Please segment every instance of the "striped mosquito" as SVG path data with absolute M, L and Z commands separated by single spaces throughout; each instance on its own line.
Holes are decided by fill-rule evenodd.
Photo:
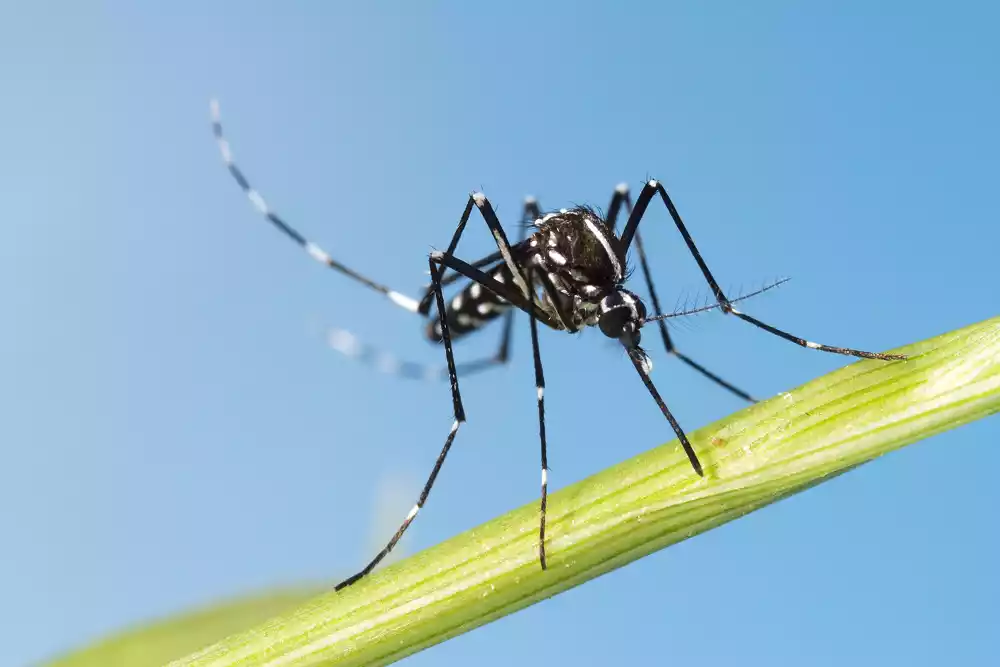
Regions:
M 647 180 L 633 206 L 628 187 L 620 184 L 613 194 L 607 216 L 585 206 L 543 214 L 533 197 L 525 200 L 521 230 L 532 230 L 511 244 L 488 198 L 481 192 L 471 193 L 446 251 L 431 253 L 427 259 L 431 281 L 417 300 L 381 284 L 344 265 L 292 228 L 269 206 L 236 165 L 221 126 L 218 103 L 211 104 L 213 130 L 226 167 L 260 213 L 315 260 L 386 296 L 395 305 L 428 318 L 426 337 L 444 346 L 447 378 L 450 384 L 455 419 L 418 499 L 386 546 L 359 572 L 335 586 L 338 591 L 368 574 L 391 552 L 424 505 L 465 418 L 458 376 L 508 362 L 514 312 L 523 310 L 529 317 L 536 389 L 541 459 L 541 488 L 538 554 L 541 567 L 546 568 L 545 536 L 548 480 L 544 374 L 538 339 L 538 322 L 557 331 L 577 333 L 591 326 L 622 345 L 638 376 L 674 431 L 696 475 L 704 476 L 704 469 L 685 432 L 669 410 L 649 376 L 653 364 L 640 342 L 643 325 L 656 322 L 666 351 L 717 384 L 750 403 L 754 398 L 677 350 L 667 330 L 666 319 L 715 308 L 801 347 L 849 356 L 890 361 L 904 359 L 904 355 L 870 352 L 815 343 L 777 328 L 735 308 L 734 304 L 780 285 L 783 280 L 731 300 L 719 286 L 662 183 L 656 180 Z M 714 296 L 715 303 L 692 310 L 668 313 L 662 311 L 638 227 L 651 201 L 658 195 Z M 494 356 L 460 366 L 455 363 L 452 343 L 502 316 L 504 321 L 499 348 Z M 456 250 L 474 210 L 478 211 L 496 243 L 497 251 L 470 264 L 456 256 Z M 640 296 L 624 287 L 628 276 L 625 259 L 634 244 L 654 312 L 650 315 Z M 387 357 L 378 365 L 404 376 L 425 377 L 428 371 Z M 344 332 L 334 346 L 350 354 L 365 355 L 365 348 Z M 446 300 L 443 288 L 461 279 L 469 281 L 455 296 Z M 628 217 L 620 234 L 617 230 L 617 219 L 624 208 Z

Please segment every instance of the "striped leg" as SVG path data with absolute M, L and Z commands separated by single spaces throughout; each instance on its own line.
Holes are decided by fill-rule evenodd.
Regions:
M 757 400 L 745 391 L 728 382 L 689 357 L 678 351 L 673 343 L 664 320 L 659 320 L 658 325 L 666 351 L 707 378 L 744 400 L 752 403 Z M 614 230 L 620 209 L 624 205 L 630 215 L 633 209 L 628 185 L 622 182 L 616 189 L 609 206 L 607 222 L 610 228 Z M 635 237 L 636 247 L 640 262 L 640 266 L 646 283 L 655 312 L 662 313 L 659 299 L 653 281 L 641 237 L 637 229 Z
M 545 381 L 538 340 L 537 318 L 533 314 L 529 313 L 532 348 L 537 399 L 541 466 L 541 485 L 539 531 L 539 561 L 543 570 L 547 568 L 546 561 L 545 539 L 546 525 L 548 472 L 544 401 Z M 535 272 L 529 269 L 528 273 L 529 287 L 534 291 L 533 277 Z
M 394 548 L 426 502 L 431 490 L 451 448 L 460 425 L 466 421 L 453 354 L 451 338 L 445 313 L 445 306 L 441 283 L 441 272 L 432 258 L 429 263 L 439 319 L 442 329 L 442 335 L 450 381 L 455 419 L 441 451 L 417 501 L 388 543 L 361 571 L 338 584 L 334 590 L 340 590 L 354 583 L 372 571 Z
M 530 308 L 523 308 L 529 316 L 536 388 L 541 462 L 541 486 L 538 551 L 540 564 L 543 570 L 547 567 L 545 546 L 548 478 L 547 447 L 544 401 L 545 383 L 538 339 L 538 323 L 540 316 L 544 323 L 553 328 L 563 328 L 562 323 L 565 316 L 558 313 L 553 317 L 548 316 L 542 317 Z M 471 266 L 454 257 L 441 253 L 431 257 L 460 273 L 465 277 L 485 283 L 482 279 L 490 280 L 487 276 Z M 519 307 L 515 292 L 506 285 L 498 284 L 497 287 L 509 290 L 508 294 L 502 294 L 506 298 Z M 528 270 L 529 293 L 534 294 L 534 271 Z
M 477 282 L 529 314 L 538 411 L 541 466 L 541 487 L 538 554 L 541 567 L 546 569 L 545 533 L 546 525 L 548 472 L 544 401 L 545 382 L 538 339 L 538 321 L 540 317 L 547 326 L 558 329 L 565 329 L 568 316 L 560 311 L 558 299 L 551 284 L 543 277 L 543 282 L 555 312 L 553 316 L 537 307 L 534 285 L 534 271 L 528 270 L 526 283 L 519 269 L 512 260 L 510 246 L 491 206 L 484 195 L 475 192 L 470 198 L 448 252 L 433 254 L 431 260 L 454 270 L 459 275 Z M 519 296 L 514 287 L 494 281 L 475 266 L 464 263 L 453 255 L 469 217 L 473 204 L 479 208 L 498 246 L 498 252 L 510 269 L 516 288 L 522 292 Z M 536 207 L 532 220 L 540 216 Z M 457 387 L 457 377 L 452 377 L 453 386 Z M 438 309 L 442 308 L 439 295 Z M 436 291 L 440 295 L 440 284 Z M 525 218 L 529 214 L 526 207 Z
M 419 304 L 417 300 L 400 293 L 368 278 L 334 259 L 324 250 L 304 237 L 295 229 L 289 225 L 269 207 L 262 195 L 252 187 L 233 159 L 230 144 L 223 134 L 219 105 L 216 100 L 211 100 L 212 126 L 224 164 L 253 205 L 270 223 L 304 250 L 312 258 L 322 264 L 385 296 L 394 304 L 411 312 L 417 312 Z
M 327 332 L 327 343 L 333 349 L 346 356 L 359 361 L 379 372 L 409 380 L 437 382 L 449 380 L 447 367 L 430 365 L 402 359 L 389 352 L 366 343 L 353 333 L 345 329 L 335 328 Z M 455 364 L 459 373 L 464 377 L 486 371 L 509 362 L 513 317 L 512 311 L 504 315 L 503 326 L 497 353 L 491 356 Z
M 659 194 L 667 209 L 674 223 L 699 267 L 723 311 L 727 314 L 731 314 L 759 328 L 802 347 L 855 357 L 884 360 L 899 360 L 906 359 L 906 355 L 879 353 L 826 345 L 807 340 L 776 328 L 734 308 L 731 300 L 726 297 L 706 264 L 662 183 L 652 179 L 644 185 L 620 237 L 625 252 L 630 247 L 633 237 L 637 237 L 638 226 L 653 196 Z

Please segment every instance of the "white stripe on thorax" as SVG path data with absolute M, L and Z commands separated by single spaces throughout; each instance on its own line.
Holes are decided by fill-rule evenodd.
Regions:
M 621 267 L 617 257 L 612 248 L 606 236 L 593 220 L 586 216 L 585 223 L 592 234 L 598 238 L 612 264 L 616 281 L 620 280 L 622 277 Z

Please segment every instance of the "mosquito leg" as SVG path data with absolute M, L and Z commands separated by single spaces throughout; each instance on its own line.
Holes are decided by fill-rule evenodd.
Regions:
M 723 311 L 733 315 L 757 327 L 802 347 L 855 357 L 884 360 L 895 360 L 906 359 L 905 355 L 871 352 L 816 343 L 776 328 L 736 309 L 725 295 L 701 255 L 668 194 L 662 184 L 654 179 L 645 184 L 638 198 L 620 238 L 624 251 L 628 249 L 637 231 L 638 226 L 653 196 L 658 193 L 663 201 L 674 223 L 699 267 Z
M 437 304 L 438 314 L 442 329 L 442 337 L 447 361 L 455 419 L 440 453 L 417 501 L 388 543 L 361 571 L 337 585 L 336 591 L 352 584 L 372 571 L 392 550 L 401 538 L 425 503 L 449 452 L 461 424 L 465 422 L 466 418 L 459 388 L 459 381 L 452 349 L 452 344 L 445 313 L 444 301 L 440 279 L 440 270 L 432 258 L 429 264 Z
M 241 169 L 234 162 L 229 142 L 223 134 L 219 106 L 216 100 L 211 101 L 212 127 L 224 164 L 256 209 L 275 227 L 303 249 L 310 257 L 322 264 L 385 296 L 396 305 L 411 312 L 418 312 L 418 302 L 414 299 L 391 289 L 359 273 L 334 259 L 325 251 L 317 245 L 308 240 L 270 208 L 261 194 L 251 186 Z
M 510 346 L 516 309 L 510 308 L 504 316 L 503 328 L 497 353 L 494 358 L 496 364 L 504 364 L 509 360 Z M 540 217 L 540 211 L 537 201 L 534 197 L 527 197 L 524 202 L 521 224 L 517 243 L 523 242 L 526 238 L 528 226 L 536 219 Z
M 658 320 L 658 326 L 666 351 L 704 376 L 742 399 L 752 403 L 757 401 L 750 394 L 730 383 L 681 352 L 677 350 L 671 339 L 665 320 Z M 624 206 L 629 215 L 633 209 L 628 185 L 623 183 L 616 187 L 615 192 L 609 205 L 607 223 L 613 232 L 620 209 Z M 635 243 L 640 262 L 640 266 L 648 289 L 655 312 L 662 313 L 660 302 L 652 277 L 641 236 L 636 229 Z
M 546 556 L 545 543 L 548 477 L 547 450 L 544 403 L 545 381 L 538 340 L 538 333 L 537 320 L 533 313 L 529 313 L 537 402 L 541 464 L 541 484 L 539 534 L 539 559 L 542 570 L 546 569 Z M 533 282 L 534 271 L 529 269 L 528 274 L 529 288 L 533 291 L 534 287 Z
M 652 382 L 648 372 L 647 361 L 638 353 L 634 353 L 630 351 L 629 356 L 648 391 L 675 432 L 695 472 L 700 476 L 704 476 L 703 468 L 696 454 L 685 433 L 666 405 Z

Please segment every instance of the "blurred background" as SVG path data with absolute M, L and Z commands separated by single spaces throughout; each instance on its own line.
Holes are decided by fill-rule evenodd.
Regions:
M 744 307 L 759 318 L 821 342 L 883 351 L 998 315 L 996 193 L 1000 139 L 995 4 L 986 2 L 548 3 L 285 3 L 165 3 L 8 3 L 0 20 L 0 172 L 5 240 L 0 246 L 0 447 L 0 665 L 30 664 L 134 623 L 265 587 L 342 578 L 362 566 L 411 506 L 453 420 L 447 385 L 384 377 L 328 348 L 325 331 L 340 326 L 406 359 L 441 365 L 442 351 L 423 341 L 421 321 L 311 261 L 259 217 L 222 166 L 209 126 L 208 100 L 218 95 L 235 157 L 272 206 L 337 258 L 410 295 L 424 285 L 427 251 L 446 246 L 470 190 L 484 189 L 512 229 L 525 194 L 551 209 L 582 202 L 605 207 L 617 182 L 665 181 L 709 264 L 724 286 L 751 288 L 778 275 L 793 281 Z M 1000 420 L 992 418 L 934 438 L 409 659 L 406 665 L 729 664 L 761 665 L 992 664 L 1000 619 L 997 523 Z M 404 549 L 417 551 L 538 497 L 538 451 L 527 319 L 518 319 L 511 367 L 469 379 L 462 384 L 469 420 Z M 577 337 L 543 331 L 552 485 L 557 489 L 674 437 L 621 352 L 593 331 Z M 768 397 L 848 363 L 845 358 L 802 349 L 712 313 L 674 328 L 679 349 L 756 395 Z M 740 401 L 668 357 L 651 337 L 656 382 L 680 422 L 692 430 L 743 407 Z M 709 293 L 664 210 L 655 204 L 642 228 L 664 302 Z M 456 347 L 460 360 L 492 351 L 500 331 L 493 328 Z M 460 253 L 469 260 L 491 250 L 484 225 L 475 220 Z

